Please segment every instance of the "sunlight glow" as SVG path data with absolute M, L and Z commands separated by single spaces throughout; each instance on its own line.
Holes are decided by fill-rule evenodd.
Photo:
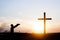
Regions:
M 44 31 L 44 26 L 42 21 L 36 21 L 34 22 L 33 23 L 33 28 L 32 26 L 33 33 L 43 33 Z

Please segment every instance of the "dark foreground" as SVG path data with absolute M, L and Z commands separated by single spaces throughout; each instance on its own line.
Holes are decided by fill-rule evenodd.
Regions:
M 23 33 L 0 33 L 0 40 L 60 40 L 60 33 L 50 33 L 45 35 L 41 34 L 35 34 Z

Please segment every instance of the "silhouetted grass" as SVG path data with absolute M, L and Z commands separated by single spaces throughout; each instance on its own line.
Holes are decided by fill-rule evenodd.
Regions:
M 3 39 L 6 40 L 60 40 L 60 33 L 49 33 L 45 35 L 43 34 L 39 34 L 27 33 L 20 33 L 14 32 L 16 33 L 12 33 L 6 32 L 8 33 L 0 33 L 0 39 L 3 40 Z

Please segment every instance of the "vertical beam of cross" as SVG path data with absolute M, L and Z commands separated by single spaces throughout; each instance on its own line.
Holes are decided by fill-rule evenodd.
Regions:
M 51 20 L 53 18 L 46 18 L 46 13 L 44 11 L 44 18 L 38 18 L 38 20 L 44 20 L 44 34 L 46 34 L 46 20 Z
M 46 31 L 46 15 L 44 11 L 44 35 Z

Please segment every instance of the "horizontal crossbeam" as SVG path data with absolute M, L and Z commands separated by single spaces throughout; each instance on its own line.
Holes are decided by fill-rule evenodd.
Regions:
M 52 18 L 46 18 L 45 20 L 52 20 Z M 43 18 L 38 18 L 38 20 L 43 20 L 45 19 Z

